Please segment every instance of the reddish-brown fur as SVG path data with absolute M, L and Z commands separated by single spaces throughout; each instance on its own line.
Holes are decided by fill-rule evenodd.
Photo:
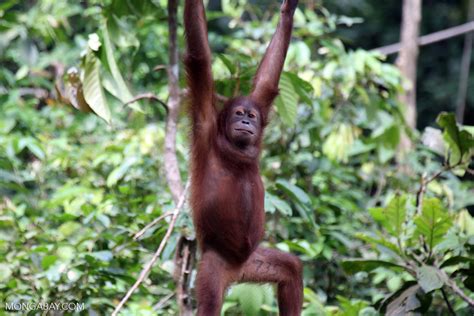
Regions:
M 263 130 L 266 124 L 271 105 L 278 92 L 278 83 L 287 51 L 291 35 L 293 15 L 298 0 L 284 0 L 281 10 L 280 22 L 256 74 L 251 95 L 230 100 L 220 112 L 214 107 L 216 101 L 211 70 L 211 52 L 208 44 L 206 20 L 202 0 L 186 0 L 184 14 L 187 49 L 185 61 L 191 100 L 190 114 L 192 119 L 192 171 L 191 203 L 198 242 L 202 253 L 196 283 L 198 314 L 208 316 L 219 315 L 225 290 L 232 282 L 272 282 L 278 284 L 278 298 L 280 315 L 300 315 L 302 301 L 302 266 L 297 257 L 277 250 L 258 247 L 264 233 L 264 189 L 259 170 L 259 159 Z M 239 106 L 248 109 L 248 113 L 255 110 L 258 118 L 255 123 L 256 133 L 252 135 L 252 142 L 241 145 L 226 132 L 231 117 Z

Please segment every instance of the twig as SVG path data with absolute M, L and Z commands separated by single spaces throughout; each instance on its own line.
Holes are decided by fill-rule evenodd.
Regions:
M 424 174 L 423 174 L 420 180 L 420 187 L 417 193 L 416 197 L 416 201 L 417 213 L 421 214 L 423 198 L 424 193 L 426 190 L 427 185 L 436 179 L 440 176 L 445 172 L 455 168 L 461 164 L 461 161 L 457 163 L 451 166 L 452 165 L 446 165 L 440 170 L 429 178 L 426 179 Z
M 451 305 L 445 291 L 443 287 L 442 286 L 441 291 L 442 295 L 444 300 L 445 301 L 449 311 L 450 311 L 451 315 L 457 316 L 456 315 L 456 314 Z
M 158 71 L 167 69 L 167 66 L 165 65 L 158 65 L 154 67 L 153 70 L 154 71 Z
M 154 311 L 157 311 L 161 309 L 169 299 L 170 299 L 176 294 L 173 292 L 169 294 L 161 299 L 153 308 Z
M 155 225 L 160 221 L 166 217 L 173 215 L 173 211 L 168 211 L 170 212 L 167 212 L 154 219 L 153 221 L 148 224 L 142 229 L 134 235 L 133 239 L 136 240 L 143 236 L 146 231 Z
M 170 237 L 175 225 L 178 216 L 184 204 L 186 195 L 190 184 L 189 179 L 181 196 L 178 204 L 173 213 L 173 216 L 170 223 L 165 235 L 162 240 L 158 248 L 149 262 L 145 266 L 142 270 L 139 277 L 132 287 L 129 290 L 117 306 L 111 316 L 117 316 L 119 311 L 121 310 L 130 297 L 143 281 L 144 281 L 154 264 L 158 259 L 166 244 Z
M 423 174 L 420 179 L 420 187 L 416 195 L 416 210 L 417 214 L 421 214 L 422 212 L 423 196 L 426 189 L 427 182 L 426 184 L 425 180 L 425 176 Z
M 188 268 L 188 261 L 190 254 L 189 248 L 185 247 L 183 251 L 182 266 L 180 267 L 182 267 L 178 282 L 178 291 L 179 299 L 182 303 L 186 300 L 187 296 L 185 289 L 184 281 L 185 279 L 185 274 L 189 273 Z
M 166 110 L 168 113 L 168 105 L 157 97 L 157 96 L 152 93 L 148 93 L 143 93 L 136 96 L 132 99 L 131 100 L 124 103 L 124 105 L 128 105 L 135 102 L 143 99 L 147 99 L 155 101 L 161 104 Z
M 227 102 L 229 99 L 228 97 L 218 94 L 214 95 L 216 96 L 217 100 L 223 103 Z
M 44 99 L 48 97 L 49 93 L 49 91 L 45 89 L 39 88 L 20 88 L 19 91 L 19 95 L 21 96 L 32 95 L 36 98 L 40 99 Z
M 465 301 L 472 307 L 474 307 L 474 299 L 471 298 L 459 288 L 457 284 L 448 276 L 444 270 L 440 269 L 439 270 L 443 277 L 446 281 L 445 284 L 455 293 Z

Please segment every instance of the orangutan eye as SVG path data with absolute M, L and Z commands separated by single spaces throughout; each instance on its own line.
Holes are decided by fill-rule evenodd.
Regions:
M 245 115 L 244 114 L 242 111 L 238 110 L 237 112 L 236 110 L 236 115 L 241 116 Z
M 250 113 L 249 116 L 249 118 L 253 118 L 252 119 L 256 117 L 257 116 L 253 113 Z

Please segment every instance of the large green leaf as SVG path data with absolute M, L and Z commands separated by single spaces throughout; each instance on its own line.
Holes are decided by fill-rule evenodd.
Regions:
M 230 300 L 237 300 L 244 315 L 249 316 L 258 315 L 261 308 L 263 304 L 267 302 L 271 294 L 271 290 L 270 287 L 253 284 L 240 284 L 233 287 L 229 296 Z
M 281 189 L 282 189 L 298 202 L 307 205 L 311 204 L 311 201 L 309 197 L 302 189 L 286 180 L 282 179 L 278 179 L 276 183 L 276 186 Z
M 265 210 L 270 213 L 274 213 L 277 209 L 282 215 L 287 216 L 291 216 L 292 214 L 292 210 L 289 204 L 285 201 L 279 198 L 279 197 L 266 192 L 265 195 Z
M 124 103 L 126 103 L 133 99 L 133 96 L 123 78 L 120 71 L 113 54 L 114 50 L 114 47 L 111 41 L 108 29 L 106 24 L 104 21 L 102 28 L 102 32 L 104 39 L 104 46 L 106 58 L 107 66 L 112 76 L 113 80 L 112 82 L 109 77 L 107 88 L 115 96 Z M 134 102 L 127 105 L 139 111 L 143 111 L 142 110 L 138 102 Z
M 379 248 L 384 248 L 389 250 L 399 255 L 401 254 L 400 249 L 399 251 L 398 246 L 391 242 L 381 237 L 380 238 L 376 238 L 368 235 L 364 233 L 356 233 L 355 236 L 356 237 Z
M 295 207 L 303 218 L 311 223 L 315 229 L 319 229 L 314 219 L 311 200 L 309 196 L 299 187 L 283 179 L 277 179 L 276 184 L 277 188 L 281 189 L 291 197 L 293 202 L 295 203 Z
M 442 263 L 440 267 L 442 268 L 445 267 L 459 264 L 464 263 L 469 263 L 474 264 L 474 257 L 456 256 L 455 256 L 446 260 Z
M 369 210 L 370 213 L 374 219 L 378 222 L 392 235 L 398 238 L 403 234 L 403 224 L 406 219 L 406 209 L 407 197 L 403 195 L 395 195 L 389 203 L 386 208 L 373 208 Z
M 329 134 L 325 141 L 323 145 L 323 152 L 329 159 L 339 161 L 348 162 L 348 158 L 351 151 L 354 143 L 358 138 L 360 134 L 360 129 L 353 125 L 345 123 L 341 123 Z
M 454 165 L 463 161 L 468 161 L 469 157 L 471 156 L 474 149 L 474 136 L 466 130 L 460 130 L 456 122 L 454 114 L 450 113 L 442 113 L 438 116 L 437 121 L 438 125 L 444 129 L 443 133 L 443 137 L 447 145 L 450 152 L 449 161 L 450 165 Z
M 445 281 L 443 276 L 438 269 L 432 266 L 424 265 L 417 269 L 416 274 L 418 282 L 425 292 L 427 293 L 440 288 L 443 286 Z
M 415 218 L 416 231 L 415 232 L 416 236 L 422 236 L 430 250 L 442 241 L 444 236 L 452 225 L 452 218 L 444 208 L 442 205 L 440 200 L 436 198 L 423 199 L 423 206 L 422 213 Z
M 313 100 L 311 98 L 311 94 L 314 90 L 311 84 L 311 83 L 308 82 L 304 80 L 297 75 L 286 71 L 285 75 L 291 80 L 295 91 L 302 101 L 308 104 L 312 104 Z
M 97 115 L 103 119 L 108 123 L 110 123 L 111 114 L 103 91 L 101 83 L 99 70 L 100 66 L 99 61 L 92 52 L 88 52 L 85 58 L 84 63 L 84 72 L 83 87 L 84 97 L 86 101 L 90 107 Z
M 229 71 L 231 75 L 233 75 L 237 72 L 237 68 L 234 61 L 231 60 L 228 55 L 223 54 L 219 54 L 218 57 L 224 64 L 227 68 Z
M 344 270 L 348 273 L 352 274 L 363 271 L 365 272 L 369 272 L 380 267 L 392 268 L 399 269 L 406 269 L 402 266 L 391 262 L 379 260 L 346 260 L 341 263 Z
M 293 86 L 291 79 L 284 73 L 283 73 L 280 80 L 279 87 L 279 96 L 276 98 L 275 103 L 278 113 L 283 123 L 289 126 L 294 126 L 297 115 L 298 96 Z

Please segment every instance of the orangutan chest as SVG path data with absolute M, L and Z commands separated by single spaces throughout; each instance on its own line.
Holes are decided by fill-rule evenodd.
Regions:
M 251 177 L 244 174 L 240 175 L 236 175 L 222 170 L 218 170 L 208 175 L 209 177 L 206 182 L 208 182 L 208 187 L 211 191 L 209 195 L 208 206 L 214 211 L 234 213 L 235 216 L 242 216 L 244 220 L 249 216 L 256 213 L 263 212 L 263 187 L 260 178 L 256 177 Z

